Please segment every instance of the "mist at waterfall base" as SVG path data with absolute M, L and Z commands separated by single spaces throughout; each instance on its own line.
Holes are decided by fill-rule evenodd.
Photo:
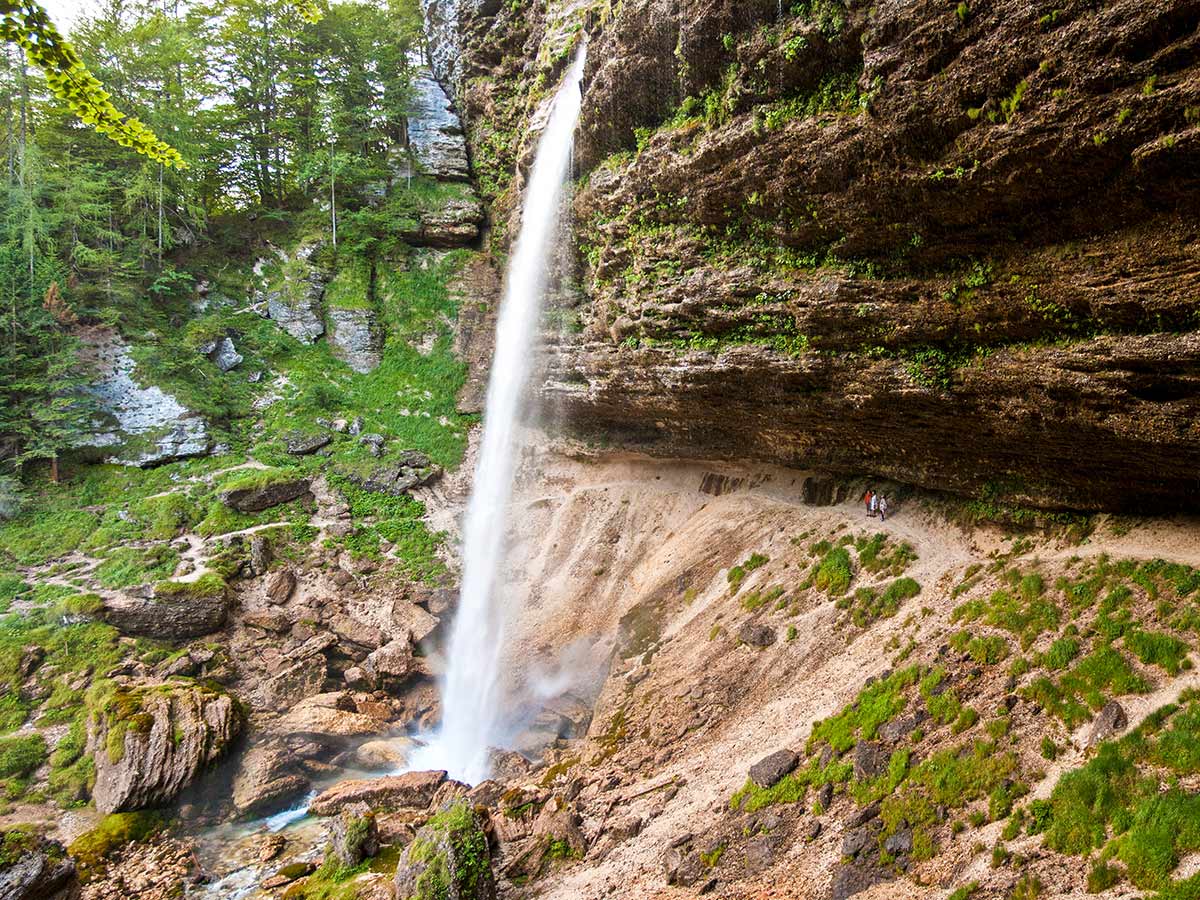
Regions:
M 445 769 L 451 777 L 474 784 L 489 774 L 489 749 L 502 739 L 506 726 L 501 666 L 511 594 L 500 581 L 516 464 L 521 450 L 522 399 L 532 371 L 548 272 L 555 249 L 563 190 L 569 175 L 575 130 L 581 107 L 580 86 L 586 54 L 582 44 L 555 97 L 526 186 L 519 234 L 510 258 L 498 323 L 483 422 L 484 430 L 463 534 L 463 577 L 460 598 L 448 648 L 447 666 L 441 690 L 442 720 L 439 730 L 409 760 L 410 769 Z

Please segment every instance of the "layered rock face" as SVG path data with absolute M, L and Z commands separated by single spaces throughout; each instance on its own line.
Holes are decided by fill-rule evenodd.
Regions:
M 568 424 L 656 454 L 760 459 L 845 473 L 870 472 L 1005 503 L 1055 507 L 1168 510 L 1195 503 L 1200 449 L 1200 352 L 1196 231 L 1200 106 L 1194 2 L 1064 3 L 1052 11 L 1017 1 L 983 4 L 816 2 L 803 3 L 635 0 L 594 24 L 577 158 L 588 178 L 576 201 L 576 226 L 586 298 L 578 310 L 579 332 L 557 335 L 544 391 Z M 515 88 L 477 72 L 501 72 L 517 47 L 530 62 L 548 30 L 547 22 L 461 10 L 467 114 L 502 113 L 533 91 L 513 65 Z
M 209 688 L 169 682 L 165 684 L 120 688 L 92 720 L 89 740 L 95 763 L 96 776 L 93 797 L 97 809 L 104 814 L 166 805 L 222 755 L 241 731 L 243 720 L 231 696 Z

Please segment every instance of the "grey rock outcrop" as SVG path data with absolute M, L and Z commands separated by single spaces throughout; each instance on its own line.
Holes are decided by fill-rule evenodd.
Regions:
M 314 247 L 300 247 L 292 257 L 281 251 L 282 265 L 279 279 L 267 287 L 263 294 L 266 304 L 267 316 L 292 337 L 304 344 L 312 344 L 326 332 L 322 314 L 322 299 L 325 290 L 326 276 L 314 265 L 308 261 Z
M 230 598 L 227 590 L 210 589 L 202 584 L 194 590 L 179 590 L 166 595 L 147 598 L 118 594 L 105 598 L 99 617 L 124 634 L 151 637 L 168 640 L 186 640 L 213 633 L 223 627 L 228 617 Z
M 105 814 L 168 805 L 209 766 L 222 756 L 240 732 L 244 722 L 232 696 L 206 687 L 171 682 L 119 688 L 89 720 L 89 746 L 95 765 L 96 779 L 93 793 L 96 809 Z
M 232 340 L 229 336 L 224 336 L 201 347 L 201 353 L 208 357 L 222 372 L 229 372 L 243 361 L 244 357 L 238 353 Z
M 107 451 L 105 462 L 123 465 L 145 467 L 207 453 L 210 445 L 207 422 L 156 385 L 145 386 L 133 377 L 136 366 L 128 344 L 110 329 L 96 328 L 84 332 L 80 359 L 95 371 L 95 379 L 86 389 L 94 403 L 97 414 L 93 421 L 90 433 L 83 437 L 77 446 L 98 448 Z
M 289 478 L 273 482 L 225 491 L 220 496 L 222 501 L 232 508 L 240 512 L 258 512 L 299 498 L 310 492 L 310 478 Z
M 449 98 L 430 70 L 423 68 L 416 72 L 412 80 L 412 98 L 409 105 L 408 128 L 410 147 L 421 172 L 442 180 L 466 181 L 469 175 L 467 147 L 460 119 L 453 109 Z
M 375 311 L 369 308 L 341 308 L 331 307 L 328 311 L 329 329 L 328 338 L 333 354 L 356 372 L 363 374 L 371 372 L 380 364 L 382 352 L 382 336 Z
M 447 199 L 442 205 L 421 211 L 416 227 L 402 230 L 399 235 L 411 244 L 442 249 L 468 246 L 478 239 L 484 218 L 484 207 L 473 195 Z

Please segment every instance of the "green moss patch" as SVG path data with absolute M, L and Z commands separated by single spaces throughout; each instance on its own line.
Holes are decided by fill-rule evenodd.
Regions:
M 106 816 L 96 827 L 80 836 L 68 846 L 68 854 L 76 860 L 81 881 L 86 883 L 103 872 L 107 858 L 113 853 L 130 842 L 146 840 L 165 828 L 168 820 L 166 814 L 160 811 L 144 810 L 133 812 L 115 813 Z

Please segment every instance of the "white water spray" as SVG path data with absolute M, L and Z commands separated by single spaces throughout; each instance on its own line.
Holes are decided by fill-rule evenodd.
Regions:
M 497 329 L 485 409 L 483 437 L 464 528 L 464 573 L 458 609 L 449 645 L 448 666 L 442 689 L 443 724 L 432 742 L 413 756 L 411 768 L 444 768 L 452 777 L 474 784 L 488 776 L 488 749 L 499 737 L 503 718 L 500 664 L 508 615 L 499 582 L 516 463 L 521 449 L 518 437 L 524 391 L 533 367 L 535 334 L 538 328 L 549 267 L 555 247 L 563 188 L 569 174 L 575 129 L 581 106 L 580 86 L 587 47 L 582 44 L 555 97 L 547 125 L 541 136 L 525 193 L 520 230 L 509 265 Z

